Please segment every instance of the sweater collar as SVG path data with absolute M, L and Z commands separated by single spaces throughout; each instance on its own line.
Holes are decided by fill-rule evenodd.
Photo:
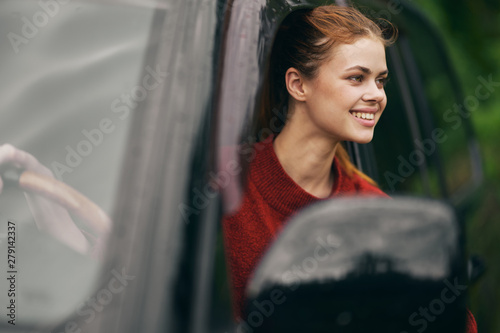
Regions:
M 270 136 L 265 141 L 255 144 L 256 155 L 254 160 L 250 169 L 250 175 L 251 181 L 255 186 L 266 202 L 275 210 L 285 216 L 290 215 L 306 205 L 313 203 L 322 199 L 315 196 L 307 192 L 294 181 L 286 172 L 280 163 L 274 150 L 273 143 L 274 137 Z M 334 183 L 330 197 L 338 195 L 346 176 L 335 157 L 332 169 L 334 173 Z

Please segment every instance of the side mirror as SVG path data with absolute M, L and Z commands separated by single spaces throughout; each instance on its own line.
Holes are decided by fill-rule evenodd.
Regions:
M 467 286 L 461 227 L 456 218 L 453 209 L 441 202 L 412 198 L 377 199 L 355 198 L 324 201 L 308 208 L 294 216 L 262 260 L 247 288 L 247 306 L 243 324 L 251 328 L 253 332 L 382 332 L 386 333 L 419 332 L 464 332 L 466 316 L 465 298 Z

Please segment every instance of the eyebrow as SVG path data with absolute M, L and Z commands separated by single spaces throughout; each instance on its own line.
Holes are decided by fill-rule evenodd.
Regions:
M 349 71 L 355 69 L 360 70 L 364 73 L 368 74 L 372 74 L 372 71 L 369 69 L 365 67 L 357 65 L 358 66 L 354 66 L 347 69 L 344 71 Z M 385 70 L 381 72 L 380 71 L 379 75 L 383 75 L 388 74 L 388 70 Z

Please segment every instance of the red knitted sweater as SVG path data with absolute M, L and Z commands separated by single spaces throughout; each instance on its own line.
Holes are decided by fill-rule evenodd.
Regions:
M 224 239 L 227 259 L 229 265 L 233 296 L 233 305 L 236 315 L 240 317 L 244 304 L 244 291 L 251 274 L 268 247 L 276 238 L 288 219 L 302 208 L 321 199 L 309 194 L 290 178 L 282 167 L 276 155 L 272 144 L 273 140 L 269 139 L 262 143 L 258 143 L 254 147 L 256 153 L 249 169 L 247 186 L 239 209 L 233 214 L 224 217 L 223 222 Z M 334 173 L 334 184 L 330 197 L 336 197 L 353 195 L 360 196 L 388 196 L 378 188 L 356 175 L 349 177 L 340 165 L 336 158 L 331 169 Z M 467 333 L 477 332 L 474 319 L 470 314 L 473 324 L 469 319 Z

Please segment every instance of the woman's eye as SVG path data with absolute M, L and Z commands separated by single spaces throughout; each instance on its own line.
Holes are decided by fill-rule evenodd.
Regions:
M 363 81 L 363 76 L 361 75 L 355 75 L 357 76 L 353 76 L 349 78 L 350 80 L 355 82 L 360 83 Z
M 387 83 L 389 80 L 388 76 L 383 78 L 378 78 L 376 81 L 379 86 L 384 87 Z

